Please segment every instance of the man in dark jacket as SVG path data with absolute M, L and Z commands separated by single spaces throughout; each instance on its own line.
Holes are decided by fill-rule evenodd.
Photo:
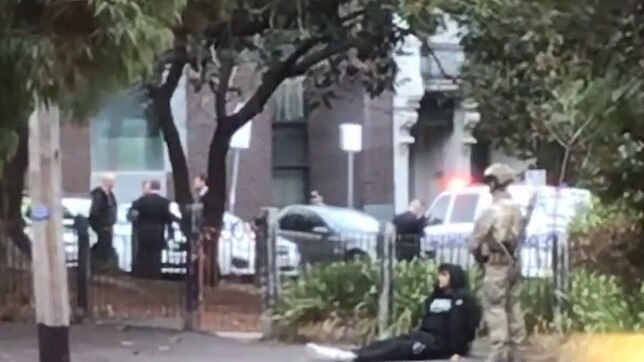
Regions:
M 438 269 L 438 277 L 434 290 L 425 303 L 425 314 L 421 321 L 420 328 L 408 334 L 376 342 L 354 351 L 350 351 L 310 344 L 307 347 L 312 354 L 319 358 L 331 361 L 381 362 L 394 361 L 449 359 L 456 361 L 469 353 L 471 344 L 475 337 L 481 318 L 481 309 L 475 298 L 470 293 L 467 287 L 467 277 L 461 266 L 449 264 L 441 264 Z
M 160 185 L 159 181 L 154 180 L 149 182 L 149 191 L 133 202 L 130 212 L 131 220 L 135 225 L 134 229 L 136 234 L 137 246 L 135 257 L 133 261 L 132 272 L 134 276 L 145 278 L 157 278 L 161 276 L 161 256 L 162 250 L 166 247 L 165 230 L 177 218 L 170 212 L 170 201 L 159 194 L 160 190 Z
M 113 247 L 113 227 L 116 222 L 117 214 L 117 203 L 113 191 L 115 183 L 115 175 L 110 173 L 102 175 L 101 185 L 91 191 L 91 206 L 89 216 L 89 222 L 92 229 L 97 235 L 97 242 L 92 248 L 92 254 L 97 262 L 109 266 L 117 263 L 117 258 L 116 253 Z
M 427 223 L 426 219 L 423 214 L 424 210 L 423 203 L 419 200 L 414 200 L 410 203 L 407 211 L 396 216 L 393 220 L 397 235 L 396 247 L 398 260 L 410 260 L 419 255 L 420 251 L 420 241 L 424 233 L 424 229 Z

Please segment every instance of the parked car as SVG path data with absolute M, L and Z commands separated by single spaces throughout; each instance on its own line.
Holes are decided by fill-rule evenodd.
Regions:
M 521 248 L 522 274 L 528 277 L 543 277 L 552 274 L 552 254 L 555 237 L 564 246 L 567 240 L 567 229 L 573 217 L 579 209 L 590 205 L 591 193 L 587 190 L 576 188 L 558 188 L 550 186 L 533 187 L 525 185 L 513 185 L 509 187 L 510 194 L 522 207 L 525 216 L 528 202 L 533 193 L 537 192 L 537 202 L 530 221 L 526 229 L 526 239 Z M 457 263 L 464 266 L 474 263 L 467 246 L 474 227 L 474 222 L 481 212 L 493 202 L 487 185 L 474 185 L 444 191 L 432 202 L 426 215 L 429 225 L 425 228 L 424 237 L 421 243 L 421 253 L 426 256 L 435 257 L 442 261 Z
M 348 259 L 362 257 L 376 258 L 377 238 L 380 226 L 378 220 L 360 211 L 344 208 L 328 206 L 294 205 L 287 207 L 280 211 L 277 218 L 278 222 L 278 240 L 285 239 L 296 244 L 300 260 L 298 266 L 319 262 Z M 278 254 L 282 255 L 287 251 L 281 250 L 278 244 Z
M 77 266 L 77 239 L 76 232 L 74 228 L 74 218 L 77 214 L 81 214 L 87 216 L 91 203 L 89 199 L 76 198 L 62 199 L 63 209 L 63 242 L 65 245 L 65 257 L 68 266 Z M 31 203 L 30 198 L 25 196 L 22 203 L 22 212 L 26 224 L 25 229 L 25 233 L 33 239 L 30 226 L 31 225 L 30 210 Z M 90 245 L 93 245 L 97 240 L 95 232 L 90 230 Z

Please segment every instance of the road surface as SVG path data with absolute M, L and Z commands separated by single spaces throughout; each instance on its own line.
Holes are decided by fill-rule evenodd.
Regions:
M 127 329 L 105 325 L 78 325 L 71 328 L 72 361 L 77 362 L 165 362 L 188 361 L 192 362 L 235 361 L 253 362 L 266 361 L 283 362 L 308 361 L 304 346 L 282 344 L 274 342 L 261 342 L 254 340 L 235 339 L 190 333 L 180 333 L 161 330 L 132 328 Z M 34 325 L 18 324 L 0 324 L 0 362 L 38 362 L 36 330 Z M 477 358 L 467 361 L 479 361 Z

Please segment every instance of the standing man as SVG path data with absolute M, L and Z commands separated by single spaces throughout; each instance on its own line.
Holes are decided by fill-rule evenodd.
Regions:
M 90 226 L 97 235 L 97 242 L 92 248 L 92 254 L 95 260 L 102 264 L 102 267 L 111 267 L 117 265 L 118 260 L 113 245 L 113 227 L 116 222 L 117 212 L 117 203 L 113 191 L 115 183 L 115 175 L 112 173 L 105 173 L 102 177 L 100 186 L 91 191 L 91 205 L 89 217 Z
M 137 248 L 132 268 L 132 275 L 144 278 L 157 278 L 161 276 L 161 255 L 162 251 L 166 246 L 165 231 L 167 226 L 176 220 L 170 210 L 170 201 L 160 194 L 161 186 L 159 181 L 155 180 L 149 182 L 149 192 L 143 195 L 132 204 L 131 214 L 136 225 L 136 229 Z
M 134 262 L 137 257 L 138 248 L 137 227 L 137 213 L 131 206 L 127 214 L 127 220 L 131 223 L 132 227 L 131 235 L 131 253 L 132 267 L 134 266 Z M 141 185 L 141 195 L 144 196 L 151 192 L 150 184 L 150 180 L 144 180 Z M 133 268 L 132 270 L 133 274 L 134 272 Z
M 397 235 L 397 255 L 400 260 L 411 260 L 420 253 L 420 241 L 423 235 L 426 224 L 426 219 L 423 214 L 425 209 L 422 202 L 416 199 L 410 203 L 407 211 L 396 216 L 393 220 Z
M 316 190 L 312 190 L 310 194 L 310 201 L 311 205 L 320 206 L 325 206 L 324 199 L 321 194 Z
M 470 246 L 472 252 L 477 260 L 484 265 L 484 273 L 483 288 L 484 316 L 488 328 L 492 350 L 487 362 L 515 362 L 524 361 L 523 350 L 526 339 L 526 331 L 520 303 L 521 285 L 521 270 L 518 259 L 515 255 L 523 227 L 523 219 L 520 206 L 512 200 L 507 188 L 515 180 L 515 172 L 506 164 L 493 164 L 484 171 L 484 182 L 489 186 L 493 199 L 492 205 L 476 220 Z
M 194 190 L 195 194 L 195 200 L 201 202 L 201 201 L 204 196 L 208 191 L 207 180 L 207 178 L 205 174 L 199 174 L 198 176 L 194 178 L 193 185 Z

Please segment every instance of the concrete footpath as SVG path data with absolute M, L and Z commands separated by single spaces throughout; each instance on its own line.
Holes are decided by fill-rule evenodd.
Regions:
M 275 342 L 260 342 L 254 339 L 244 339 L 242 335 L 238 336 L 231 335 L 227 338 L 219 336 L 212 336 L 190 333 L 181 333 L 152 329 L 126 328 L 104 325 L 78 325 L 71 328 L 72 362 L 164 362 L 187 361 L 193 362 L 232 361 L 245 361 L 252 362 L 266 361 L 283 362 L 308 361 L 304 346 L 283 344 Z M 38 362 L 36 330 L 34 325 L 14 324 L 0 324 L 0 362 Z M 479 361 L 479 359 L 469 359 L 464 361 Z

